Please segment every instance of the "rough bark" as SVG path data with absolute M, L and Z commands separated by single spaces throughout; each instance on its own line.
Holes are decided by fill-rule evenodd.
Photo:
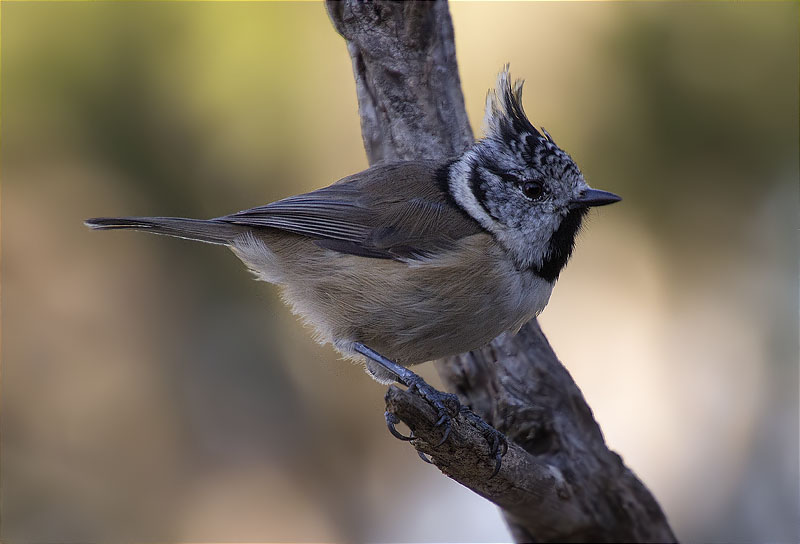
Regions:
M 607 448 L 600 429 L 582 395 L 534 320 L 515 335 L 502 335 L 482 349 L 435 363 L 449 390 L 491 425 L 505 433 L 510 443 L 499 473 L 490 479 L 493 468 L 486 440 L 470 420 L 461 415 L 455 418 L 451 437 L 441 446 L 435 447 L 442 435 L 432 408 L 417 396 L 391 387 L 386 397 L 388 411 L 395 414 L 415 432 L 414 448 L 427 454 L 443 473 L 500 506 L 516 541 L 629 541 L 670 542 L 676 540 L 656 500 L 616 454 Z M 328 1 L 327 8 L 336 30 L 346 39 L 355 75 L 364 142 L 370 163 L 399 159 L 442 158 L 460 154 L 474 141 L 465 110 L 455 55 L 452 26 L 447 2 Z

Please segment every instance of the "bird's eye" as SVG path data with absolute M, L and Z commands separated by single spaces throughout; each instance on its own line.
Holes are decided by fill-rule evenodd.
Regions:
M 541 198 L 544 193 L 544 189 L 541 183 L 534 181 L 525 181 L 521 186 L 524 195 L 532 200 L 537 200 Z

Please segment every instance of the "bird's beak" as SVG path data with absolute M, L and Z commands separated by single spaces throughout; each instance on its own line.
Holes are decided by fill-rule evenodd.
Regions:
M 588 188 L 579 197 L 573 200 L 570 205 L 571 209 L 601 206 L 611 204 L 622 200 L 620 196 L 610 192 Z

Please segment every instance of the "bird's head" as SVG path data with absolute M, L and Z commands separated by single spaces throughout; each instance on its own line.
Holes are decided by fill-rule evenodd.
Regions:
M 583 217 L 589 207 L 609 204 L 620 200 L 619 196 L 590 188 L 572 158 L 556 144 L 546 131 L 539 131 L 532 125 L 523 111 L 521 99 L 523 82 L 519 80 L 512 85 L 507 66 L 499 75 L 496 89 L 488 94 L 484 121 L 486 134 L 453 165 L 450 172 L 450 190 L 455 200 L 503 245 L 520 268 L 531 269 L 546 280 L 554 281 L 569 258 Z

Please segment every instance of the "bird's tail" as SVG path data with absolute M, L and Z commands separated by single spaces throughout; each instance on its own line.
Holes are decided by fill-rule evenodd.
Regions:
M 88 227 L 99 230 L 116 229 L 131 229 L 192 240 L 215 244 L 230 245 L 234 238 L 248 230 L 247 227 L 233 224 L 218 220 L 203 220 L 183 218 L 159 217 L 123 217 L 121 218 L 96 218 L 88 219 L 84 222 Z

